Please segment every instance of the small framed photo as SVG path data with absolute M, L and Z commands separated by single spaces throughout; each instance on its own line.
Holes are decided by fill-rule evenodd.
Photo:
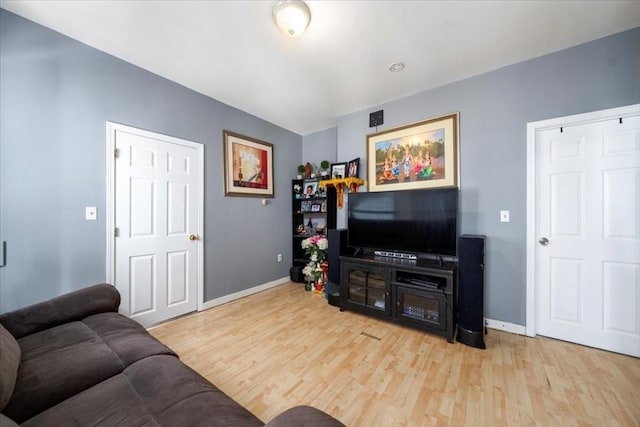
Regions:
M 339 179 L 346 178 L 346 174 L 347 164 L 345 163 L 336 163 L 331 165 L 331 178 L 334 179 Z
M 304 190 L 304 197 L 307 198 L 311 198 L 316 196 L 317 188 L 317 182 L 306 182 L 303 184 Z
M 321 210 L 321 204 L 313 204 L 311 207 L 311 212 L 320 212 Z
M 356 158 L 348 162 L 347 177 L 355 177 L 357 178 L 359 174 L 359 168 L 360 158 Z

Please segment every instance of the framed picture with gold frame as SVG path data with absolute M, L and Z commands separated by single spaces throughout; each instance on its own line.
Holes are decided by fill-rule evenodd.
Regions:
M 240 196 L 270 198 L 274 198 L 273 153 L 273 144 L 224 130 L 223 134 L 224 150 L 224 172 L 225 196 Z
M 459 176 L 458 139 L 459 113 L 456 112 L 372 134 L 367 136 L 367 171 L 368 191 L 382 191 L 447 187 L 458 187 Z

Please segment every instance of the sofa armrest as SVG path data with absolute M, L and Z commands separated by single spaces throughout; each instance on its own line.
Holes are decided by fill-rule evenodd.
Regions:
M 285 411 L 274 418 L 265 425 L 265 427 L 345 427 L 345 425 L 336 419 L 325 413 L 315 408 L 308 406 L 296 406 Z
M 16 339 L 65 323 L 82 319 L 88 316 L 105 312 L 117 312 L 120 302 L 120 295 L 116 288 L 109 284 L 97 284 L 39 303 L 0 315 L 0 322 Z

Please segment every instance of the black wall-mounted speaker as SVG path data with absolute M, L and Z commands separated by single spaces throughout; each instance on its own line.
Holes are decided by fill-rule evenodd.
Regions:
M 383 110 L 379 110 L 370 114 L 370 120 L 369 127 L 375 127 L 383 124 L 384 120 L 384 115 Z
M 457 326 L 457 341 L 478 348 L 485 349 L 484 336 L 485 328 L 484 321 L 484 264 L 485 236 L 469 235 L 460 235 L 458 245 L 458 298 L 457 309 L 458 313 Z
M 331 305 L 339 306 L 340 274 L 340 256 L 352 254 L 354 252 L 347 247 L 347 229 L 329 229 L 327 233 L 328 245 L 328 252 L 327 256 L 328 268 L 328 283 L 325 285 L 328 286 L 328 300 Z

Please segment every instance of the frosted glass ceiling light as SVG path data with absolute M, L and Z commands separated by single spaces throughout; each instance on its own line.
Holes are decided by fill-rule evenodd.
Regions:
M 305 30 L 310 22 L 311 16 L 309 8 L 303 1 L 297 0 L 282 0 L 275 3 L 272 10 L 273 18 L 277 26 L 286 34 L 290 37 L 296 37 L 302 34 Z

